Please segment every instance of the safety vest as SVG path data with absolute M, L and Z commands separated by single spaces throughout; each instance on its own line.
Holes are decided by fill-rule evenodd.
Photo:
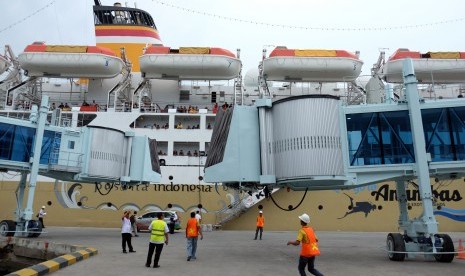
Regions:
M 190 218 L 187 223 L 186 232 L 187 230 L 187 237 L 191 238 L 194 237 L 198 237 L 198 222 L 196 218 Z
M 151 226 L 152 230 L 151 231 L 150 241 L 152 242 L 159 243 L 163 243 L 165 240 L 165 230 L 166 222 L 165 222 L 162 220 L 157 219 L 157 220 L 152 221 Z
M 320 256 L 320 253 L 314 232 L 312 228 L 307 226 L 302 227 L 302 229 L 305 233 L 306 235 L 302 241 L 302 247 L 300 255 L 306 257 Z
M 259 227 L 263 227 L 264 225 L 264 216 L 258 216 L 257 218 L 257 222 L 256 226 Z

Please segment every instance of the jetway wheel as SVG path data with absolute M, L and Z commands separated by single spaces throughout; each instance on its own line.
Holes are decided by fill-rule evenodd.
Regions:
M 402 235 L 398 233 L 389 233 L 387 237 L 387 244 L 388 256 L 390 260 L 395 261 L 404 261 L 406 254 L 404 253 L 395 253 L 391 251 L 400 252 L 405 252 L 406 248 L 405 247 L 405 243 Z
M 441 240 L 442 244 L 442 249 L 439 249 L 438 252 L 454 252 L 454 245 L 452 240 L 450 236 L 446 234 L 436 234 L 438 235 L 434 235 Z M 456 254 L 452 253 L 450 254 L 435 254 L 434 256 L 436 260 L 436 261 L 441 262 L 448 263 L 452 262 Z
M 30 220 L 28 223 L 27 232 L 28 232 L 26 236 L 31 238 L 40 236 L 40 235 L 42 231 L 42 224 L 38 221 L 34 220 Z
M 0 222 L 0 235 L 9 237 L 10 236 L 14 236 L 16 228 L 16 224 L 14 221 L 10 220 L 4 220 Z

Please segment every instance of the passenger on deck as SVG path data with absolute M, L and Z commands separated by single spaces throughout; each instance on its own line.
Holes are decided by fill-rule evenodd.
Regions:
M 190 150 L 187 152 L 187 156 L 192 156 L 192 154 Z
M 183 127 L 182 123 L 180 122 L 179 122 L 176 127 L 176 129 L 182 129 Z
M 215 105 L 213 107 L 212 111 L 215 115 L 218 111 L 218 105 L 216 102 Z
M 55 103 L 52 103 L 52 107 L 51 105 L 50 110 L 52 110 L 52 111 L 56 109 L 56 107 Z
M 197 150 L 196 151 L 195 149 L 193 154 L 196 158 L 198 155 L 198 154 Z
M 63 109 L 65 107 L 63 103 L 61 103 L 58 107 L 58 108 Z
M 89 106 L 89 104 L 84 100 L 82 104 L 82 106 Z
M 207 129 L 211 129 L 211 124 L 209 123 L 208 122 Z
M 184 156 L 183 150 L 181 149 L 179 153 L 180 156 Z
M 177 150 L 174 150 L 173 153 L 174 156 L 177 156 L 178 154 Z

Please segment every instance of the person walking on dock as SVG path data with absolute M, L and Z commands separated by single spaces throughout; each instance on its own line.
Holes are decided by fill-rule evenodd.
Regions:
M 45 208 L 45 206 L 42 206 L 37 215 L 39 221 L 40 221 L 42 228 L 46 228 L 45 227 L 43 219 L 46 215 Z
M 169 230 L 167 225 L 163 218 L 163 212 L 159 212 L 157 215 L 157 220 L 153 220 L 148 228 L 151 232 L 149 247 L 147 258 L 145 266 L 150 267 L 152 256 L 155 249 L 155 255 L 154 259 L 153 268 L 157 268 L 161 266 L 159 266 L 159 261 L 161 253 L 163 249 L 164 244 L 168 245 L 168 234 Z
M 132 230 L 131 223 L 129 217 L 131 212 L 129 211 L 125 211 L 123 216 L 122 219 L 122 227 L 121 231 L 122 239 L 122 247 L 123 253 L 127 253 L 126 248 L 126 243 L 127 245 L 130 253 L 134 253 L 137 252 L 133 250 L 133 247 L 131 242 L 132 234 Z
M 133 232 L 135 237 L 138 237 L 139 236 L 137 230 L 136 219 L 137 211 L 134 211 L 132 215 L 131 214 L 130 219 L 132 230 Z
M 190 218 L 187 223 L 186 229 L 187 249 L 187 261 L 194 260 L 196 259 L 196 253 L 198 237 L 200 235 L 201 239 L 203 239 L 203 236 L 200 225 L 199 220 L 197 220 L 195 212 L 191 212 L 190 217 Z
M 254 240 L 257 240 L 258 233 L 260 232 L 260 241 L 262 238 L 262 236 L 264 224 L 265 220 L 263 215 L 263 211 L 260 210 L 257 218 L 256 227 L 256 231 Z
M 299 217 L 302 228 L 299 230 L 296 241 L 288 241 L 286 245 L 292 245 L 299 246 L 302 242 L 302 247 L 300 255 L 298 269 L 301 276 L 306 276 L 305 268 L 308 264 L 308 269 L 311 274 L 318 276 L 324 276 L 314 267 L 315 257 L 321 255 L 318 246 L 318 240 L 312 228 L 307 225 L 310 223 L 310 218 L 307 214 L 303 214 Z

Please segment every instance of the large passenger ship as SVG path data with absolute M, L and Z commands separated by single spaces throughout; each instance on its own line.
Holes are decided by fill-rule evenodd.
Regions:
M 360 76 L 363 63 L 357 53 L 341 50 L 289 49 L 285 47 L 278 47 L 269 53 L 263 51 L 263 59 L 256 69 L 243 74 L 239 51 L 212 46 L 171 48 L 163 44 L 160 34 L 151 15 L 137 8 L 124 7 L 118 3 L 105 7 L 96 0 L 93 9 L 96 45 L 52 45 L 33 41 L 17 56 L 6 46 L 5 56 L 0 56 L 0 116 L 28 119 L 31 107 L 39 103 L 43 94 L 50 97 L 49 123 L 76 130 L 86 126 L 101 127 L 133 132 L 156 140 L 162 175 L 160 183 L 142 183 L 134 185 L 100 182 L 91 184 L 40 177 L 34 200 L 35 211 L 45 204 L 47 210 L 46 225 L 69 226 L 119 227 L 122 210 L 130 209 L 142 213 L 159 210 L 175 210 L 186 221 L 191 211 L 200 210 L 203 214 L 203 223 L 209 227 L 246 230 L 254 229 L 259 208 L 264 211 L 267 230 L 291 230 L 297 227 L 296 216 L 303 212 L 309 213 L 318 230 L 367 231 L 394 231 L 397 227 L 398 214 L 396 193 L 392 182 L 379 183 L 350 190 L 333 190 L 305 192 L 288 189 L 271 190 L 273 201 L 265 191 L 243 192 L 220 184 L 204 182 L 204 166 L 211 147 L 210 142 L 218 110 L 232 108 L 237 105 L 251 105 L 266 93 L 274 101 L 297 95 L 335 95 L 346 105 L 403 101 L 401 68 L 396 61 L 406 57 L 415 58 L 421 78 L 419 90 L 425 99 L 437 100 L 451 98 L 460 98 L 465 91 L 463 72 L 465 53 L 421 53 L 401 48 L 386 61 L 383 54 L 373 68 L 373 77 L 368 81 Z M 436 180 L 430 182 L 437 199 L 435 205 L 437 218 L 443 231 L 465 231 L 465 218 L 463 205 L 465 193 L 463 179 Z M 17 203 L 15 194 L 19 175 L 3 170 L 0 177 L 1 220 L 12 219 Z M 421 212 L 418 189 L 413 184 L 408 187 L 409 210 Z M 1 145 L 11 131 L 0 124 L 0 139 Z M 1 158 L 6 150 L 0 146 Z M 268 68 L 265 75 L 262 67 Z

